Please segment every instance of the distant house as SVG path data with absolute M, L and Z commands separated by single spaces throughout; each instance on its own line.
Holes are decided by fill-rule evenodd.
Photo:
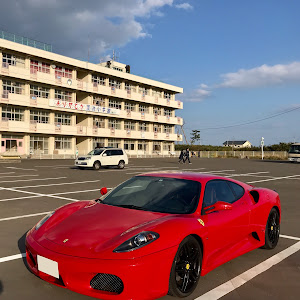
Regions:
M 247 140 L 242 140 L 244 141 L 226 141 L 222 144 L 225 146 L 236 148 L 251 148 L 252 144 Z

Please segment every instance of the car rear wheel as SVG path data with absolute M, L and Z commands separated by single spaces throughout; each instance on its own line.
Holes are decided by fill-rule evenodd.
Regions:
M 181 298 L 189 296 L 195 289 L 199 280 L 200 276 L 202 259 L 202 253 L 201 248 L 197 240 L 193 236 L 188 236 L 183 240 L 179 246 L 175 257 L 173 263 L 171 270 L 169 282 L 169 294 Z
M 265 245 L 262 247 L 265 249 L 274 249 L 276 246 L 278 242 L 279 238 L 280 228 L 279 219 L 279 215 L 278 211 L 274 208 L 272 208 L 270 212 L 266 226 L 265 233 Z
M 95 161 L 97 162 L 94 162 L 93 167 L 94 170 L 99 170 L 101 167 L 101 163 L 99 161 Z
M 123 169 L 125 167 L 125 163 L 122 159 L 120 162 L 119 160 L 118 167 L 119 169 Z

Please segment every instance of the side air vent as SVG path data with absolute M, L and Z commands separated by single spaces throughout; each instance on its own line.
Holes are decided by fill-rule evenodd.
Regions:
M 258 203 L 259 199 L 259 193 L 255 190 L 251 190 L 250 193 L 255 203 Z

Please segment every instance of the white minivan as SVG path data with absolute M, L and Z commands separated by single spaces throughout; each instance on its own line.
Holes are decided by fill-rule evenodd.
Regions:
M 102 165 L 103 166 L 116 166 L 121 169 L 123 169 L 128 163 L 128 159 L 127 155 L 123 149 L 117 148 L 98 148 L 94 150 L 93 150 L 86 155 L 84 156 L 79 156 L 75 161 L 75 166 L 79 167 L 80 168 L 92 168 L 96 170 L 100 169 Z

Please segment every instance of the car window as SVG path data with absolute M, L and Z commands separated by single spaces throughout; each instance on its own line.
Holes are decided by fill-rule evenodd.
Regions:
M 118 155 L 123 155 L 123 154 L 122 150 L 111 150 L 111 155 L 115 156 Z
M 105 154 L 108 156 L 111 156 L 112 154 L 112 150 L 106 150 Z
M 206 184 L 204 196 L 203 201 L 203 208 L 212 205 L 218 201 L 222 201 L 224 202 L 231 203 L 235 201 L 236 200 L 236 196 L 234 195 L 232 190 L 229 186 L 227 182 L 228 181 L 220 180 L 214 180 L 210 181 Z
M 245 190 L 244 192 L 244 188 L 237 184 L 232 182 L 228 182 L 228 183 L 232 189 L 236 197 L 236 200 L 240 199 L 244 194 Z

